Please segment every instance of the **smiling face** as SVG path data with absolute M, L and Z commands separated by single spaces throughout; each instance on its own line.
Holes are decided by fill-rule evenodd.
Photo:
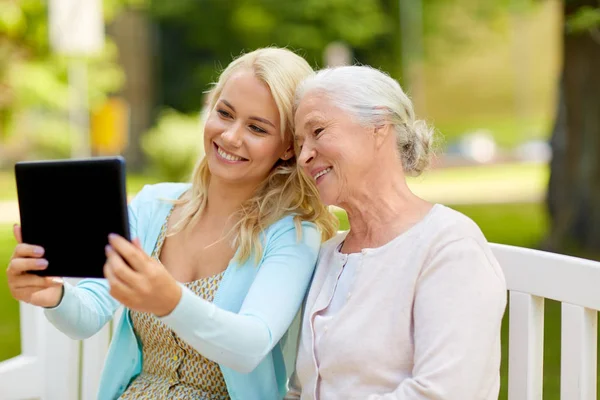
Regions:
M 360 125 L 352 116 L 337 107 L 323 94 L 316 92 L 310 92 L 303 97 L 295 114 L 296 140 L 301 149 L 298 159 L 299 164 L 307 174 L 315 179 L 322 201 L 328 205 L 341 205 L 350 197 L 354 187 L 362 182 L 369 173 L 373 164 L 372 160 L 375 155 L 375 143 L 373 139 L 373 130 Z
M 231 183 L 256 186 L 266 178 L 279 158 L 288 159 L 293 155 L 289 141 L 283 142 L 282 137 L 279 111 L 268 86 L 256 77 L 251 70 L 243 69 L 236 72 L 227 80 L 206 121 L 204 132 L 204 142 L 209 168 L 212 176 Z

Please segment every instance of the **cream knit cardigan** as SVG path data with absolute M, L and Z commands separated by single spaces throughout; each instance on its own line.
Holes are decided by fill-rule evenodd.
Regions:
M 305 306 L 296 369 L 286 398 L 333 400 L 337 399 L 400 400 L 497 400 L 499 389 L 500 346 L 500 331 L 507 295 L 503 273 L 485 238 L 476 224 L 464 215 L 437 203 L 425 218 L 406 232 L 379 248 L 362 250 L 362 261 L 358 268 L 345 304 L 320 334 L 321 338 L 316 352 L 313 320 L 316 314 L 328 307 L 343 267 L 343 257 L 336 249 L 347 233 L 340 234 L 323 245 L 317 268 Z

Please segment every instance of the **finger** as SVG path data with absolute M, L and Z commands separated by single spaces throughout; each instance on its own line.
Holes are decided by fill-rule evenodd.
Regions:
M 145 253 L 130 242 L 118 235 L 111 234 L 109 237 L 109 242 L 111 246 L 122 258 L 130 267 L 137 271 L 142 272 L 146 271 L 148 268 L 147 264 L 148 262 L 148 258 Z
M 13 258 L 9 264 L 7 271 L 8 274 L 13 275 L 17 275 L 25 273 L 29 271 L 37 271 L 46 269 L 48 265 L 48 261 L 44 259 L 20 258 Z
M 39 258 L 43 256 L 45 251 L 43 247 L 29 244 L 20 243 L 16 246 L 13 254 L 13 258 Z
M 143 250 L 143 248 L 141 244 L 141 242 L 139 238 L 134 238 L 132 242 L 135 246 L 141 250 Z
M 105 277 L 109 283 L 111 295 L 124 304 L 133 298 L 133 291 L 122 281 L 114 274 L 113 270 L 112 265 L 107 262 L 104 266 L 104 269 L 103 269 Z
M 22 242 L 22 234 L 21 227 L 17 224 L 16 223 L 13 227 L 13 234 L 18 244 L 21 244 Z
M 16 279 L 11 282 L 11 286 L 14 290 L 18 289 L 35 288 L 43 289 L 44 288 L 48 288 L 54 286 L 58 286 L 63 284 L 63 280 L 59 278 L 51 277 L 44 277 L 38 276 L 31 274 L 25 274 Z
M 139 282 L 140 278 L 139 274 L 129 267 L 119 255 L 110 246 L 106 246 L 105 250 L 107 258 L 107 262 L 111 267 L 111 272 L 121 281 L 130 287 L 135 287 L 138 282 Z

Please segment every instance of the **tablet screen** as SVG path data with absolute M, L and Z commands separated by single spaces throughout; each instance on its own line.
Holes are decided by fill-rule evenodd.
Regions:
M 67 160 L 24 162 L 15 164 L 15 172 L 23 239 L 24 243 L 43 246 L 45 250 L 45 257 L 49 263 L 48 268 L 39 274 L 49 276 L 102 278 L 105 259 L 105 248 L 110 233 L 116 233 L 130 240 L 129 233 L 125 179 L 125 163 L 122 157 L 111 157 L 82 160 Z

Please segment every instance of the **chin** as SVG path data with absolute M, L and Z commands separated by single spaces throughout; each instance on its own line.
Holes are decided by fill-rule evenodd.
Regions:
M 334 195 L 333 192 L 325 190 L 320 190 L 319 193 L 322 204 L 323 203 L 327 206 L 335 206 L 337 202 L 337 196 Z
M 233 176 L 232 175 L 231 171 L 228 171 L 221 165 L 216 161 L 214 160 L 209 160 L 208 164 L 208 168 L 210 172 L 210 175 L 227 181 L 230 180 L 236 180 L 237 177 Z

